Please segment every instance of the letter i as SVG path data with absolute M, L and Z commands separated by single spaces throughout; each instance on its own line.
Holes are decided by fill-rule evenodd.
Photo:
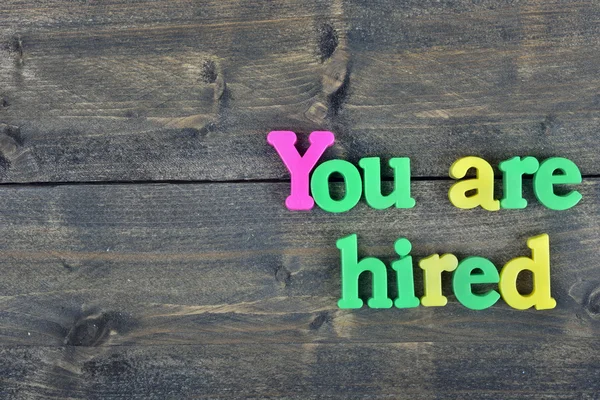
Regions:
M 400 256 L 399 260 L 392 262 L 391 266 L 397 272 L 398 298 L 394 300 L 394 305 L 398 308 L 411 308 L 418 307 L 420 303 L 419 299 L 415 296 L 413 273 L 412 257 L 409 254 L 412 248 L 412 246 L 409 240 L 405 238 L 399 238 L 394 245 L 396 253 Z

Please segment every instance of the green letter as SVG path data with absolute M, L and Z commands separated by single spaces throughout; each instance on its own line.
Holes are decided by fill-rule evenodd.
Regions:
M 362 193 L 362 181 L 359 173 L 356 167 L 347 161 L 341 160 L 330 160 L 323 163 L 316 168 L 311 179 L 311 190 L 313 198 L 319 207 L 326 211 L 331 212 L 338 213 L 347 211 L 353 208 L 359 201 Z M 344 179 L 346 188 L 345 196 L 340 200 L 335 200 L 331 198 L 329 187 L 329 176 L 335 172 L 340 173 Z
M 366 202 L 373 208 L 378 209 L 385 209 L 395 204 L 396 208 L 412 208 L 415 204 L 415 200 L 410 197 L 410 159 L 406 157 L 390 159 L 389 164 L 394 169 L 394 191 L 390 194 L 384 197 L 381 193 L 381 182 L 380 159 L 377 157 L 364 158 L 359 161 L 359 165 L 364 169 L 364 181 Z
M 547 207 L 554 210 L 565 210 L 571 208 L 581 200 L 582 196 L 578 191 L 572 191 L 565 195 L 561 196 L 554 194 L 553 184 L 580 184 L 582 180 L 581 174 L 577 166 L 571 161 L 565 158 L 556 157 L 548 159 L 541 163 L 540 167 L 535 175 L 533 185 L 536 196 L 541 203 Z M 554 175 L 555 170 L 561 170 L 562 174 L 558 175 Z
M 342 282 L 342 298 L 337 302 L 340 309 L 358 308 L 362 307 L 363 302 L 358 296 L 358 280 L 361 273 L 368 271 L 372 273 L 372 296 L 368 301 L 368 306 L 372 308 L 390 308 L 392 305 L 392 300 L 387 297 L 387 272 L 385 264 L 379 259 L 372 257 L 363 258 L 360 262 L 357 262 L 358 257 L 357 244 L 357 235 L 353 234 L 339 239 L 336 243 L 337 248 L 341 250 L 341 262 L 342 266 L 341 270 Z
M 405 238 L 399 238 L 395 243 L 395 252 L 401 257 L 399 260 L 392 262 L 391 266 L 397 273 L 398 297 L 394 302 L 395 306 L 399 308 L 409 308 L 418 307 L 420 303 L 419 299 L 415 295 L 412 262 L 412 256 L 409 256 L 412 246 L 409 240 Z
M 472 293 L 472 284 L 491 283 L 499 283 L 499 273 L 492 262 L 482 257 L 468 257 L 459 263 L 458 267 L 455 271 L 453 277 L 453 290 L 458 301 L 468 308 L 475 310 L 481 310 L 489 307 L 497 302 L 500 296 L 495 290 L 491 290 L 484 294 L 480 295 Z M 472 273 L 476 269 L 480 269 L 482 273 Z
M 504 198 L 500 202 L 501 208 L 508 209 L 524 209 L 527 205 L 527 201 L 522 198 L 522 174 L 533 174 L 539 169 L 539 163 L 535 157 L 526 157 L 522 159 L 519 157 L 514 157 L 499 164 L 499 169 L 504 172 L 503 185 Z

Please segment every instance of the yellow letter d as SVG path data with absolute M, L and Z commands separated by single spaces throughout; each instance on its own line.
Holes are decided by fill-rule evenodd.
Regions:
M 502 297 L 507 304 L 513 308 L 522 310 L 527 309 L 533 306 L 538 310 L 551 309 L 556 306 L 556 301 L 551 297 L 550 286 L 549 236 L 545 233 L 537 236 L 529 238 L 527 242 L 528 247 L 532 250 L 532 257 L 518 257 L 511 260 L 504 266 L 500 274 L 500 278 L 499 289 Z M 531 293 L 527 295 L 523 295 L 518 292 L 516 285 L 517 277 L 522 270 L 531 270 L 533 277 L 533 289 Z

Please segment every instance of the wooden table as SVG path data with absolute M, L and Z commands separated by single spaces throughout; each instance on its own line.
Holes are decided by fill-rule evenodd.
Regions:
M 0 5 L 0 395 L 1 399 L 61 398 L 152 399 L 221 398 L 592 399 L 600 399 L 600 204 L 600 5 L 597 1 L 513 0 L 370 1 L 84 0 L 4 0 Z M 525 239 L 544 232 L 551 236 L 552 292 L 558 304 L 552 311 L 514 310 L 501 301 L 485 311 L 469 311 L 452 296 L 449 279 L 443 282 L 450 304 L 440 308 L 338 310 L 340 290 L 340 256 L 334 241 L 350 233 L 358 233 L 361 255 L 394 260 L 393 240 L 403 235 L 412 241 L 415 260 L 435 252 L 485 256 L 500 266 L 513 257 L 529 255 Z M 274 128 L 298 131 L 303 149 L 312 130 L 332 130 L 337 140 L 322 159 L 342 158 L 353 163 L 366 156 L 411 157 L 415 209 L 373 210 L 363 202 L 346 214 L 334 215 L 315 209 L 307 213 L 289 212 L 283 204 L 289 190 L 289 174 L 265 137 Z M 479 155 L 494 164 L 513 156 L 566 157 L 577 163 L 584 177 L 581 203 L 567 211 L 550 211 L 534 199 L 529 179 L 524 185 L 528 209 L 492 211 L 455 209 L 447 200 L 449 164 L 465 155 Z M 417 293 L 422 296 L 422 277 L 416 276 Z

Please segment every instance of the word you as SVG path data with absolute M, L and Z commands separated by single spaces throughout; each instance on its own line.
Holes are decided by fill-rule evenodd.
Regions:
M 324 162 L 314 169 L 318 161 L 328 147 L 332 146 L 335 140 L 334 133 L 327 131 L 313 131 L 309 137 L 310 146 L 302 157 L 295 147 L 297 137 L 293 131 L 271 131 L 266 139 L 276 150 L 290 173 L 291 179 L 290 193 L 285 202 L 287 208 L 291 210 L 311 210 L 316 202 L 319 207 L 326 211 L 336 213 L 349 211 L 359 202 L 364 192 L 365 200 L 370 207 L 377 209 L 385 209 L 393 206 L 397 208 L 411 208 L 415 206 L 415 200 L 411 197 L 410 186 L 410 159 L 406 157 L 391 158 L 388 165 L 393 169 L 394 189 L 388 196 L 381 193 L 381 165 L 379 157 L 362 158 L 358 163 L 364 173 L 364 183 L 358 168 L 348 161 L 336 159 Z M 455 179 L 463 179 L 455 184 L 449 189 L 448 196 L 451 203 L 460 209 L 470 209 L 479 206 L 490 211 L 496 211 L 500 209 L 521 209 L 527 207 L 527 201 L 522 196 L 522 181 L 524 175 L 533 175 L 533 189 L 538 201 L 548 208 L 555 210 L 566 210 L 577 204 L 583 196 L 575 190 L 565 194 L 555 194 L 554 185 L 561 184 L 581 184 L 582 177 L 578 167 L 570 160 L 560 157 L 549 158 L 541 163 L 534 157 L 515 157 L 501 162 L 498 167 L 503 173 L 503 197 L 500 201 L 494 198 L 494 173 L 491 165 L 480 157 L 468 156 L 455 161 L 449 169 L 450 176 Z M 333 173 L 341 174 L 345 185 L 345 196 L 340 199 L 332 198 L 329 188 L 329 179 Z M 470 169 L 476 169 L 476 178 L 464 179 Z

